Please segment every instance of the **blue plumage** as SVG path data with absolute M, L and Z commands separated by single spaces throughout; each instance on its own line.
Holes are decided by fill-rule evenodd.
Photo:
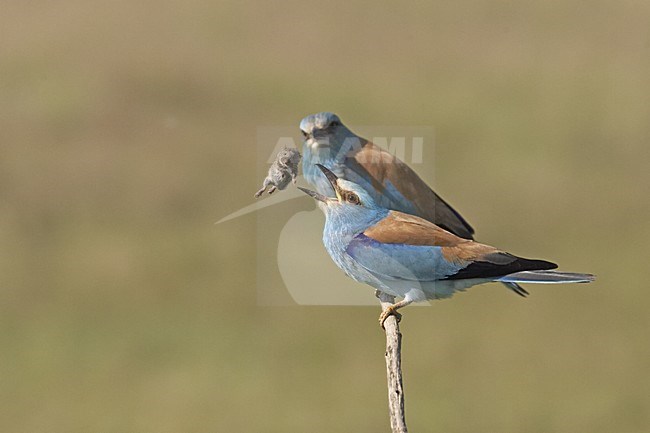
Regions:
M 331 188 L 315 165 L 320 164 L 329 169 L 340 178 L 354 182 L 366 190 L 377 205 L 381 207 L 419 216 L 463 238 L 471 239 L 474 232 L 471 226 L 447 203 L 434 192 L 410 167 L 393 155 L 354 133 L 344 125 L 335 113 L 323 112 L 305 117 L 299 125 L 305 138 L 303 146 L 303 177 L 322 195 L 331 195 Z
M 442 280 L 457 273 L 464 267 L 460 264 L 448 261 L 442 256 L 442 247 L 421 245 L 390 244 L 382 243 L 366 236 L 362 233 L 352 239 L 345 251 L 363 267 L 388 280 L 407 280 L 420 282 Z
M 380 318 L 381 323 L 387 315 L 412 302 L 450 297 L 457 291 L 464 290 L 474 285 L 492 281 L 502 282 L 509 288 L 522 295 L 527 293 L 517 283 L 561 283 L 594 281 L 592 275 L 550 271 L 557 266 L 548 261 L 524 259 L 499 250 L 493 247 L 459 237 L 419 217 L 384 208 L 376 203 L 369 192 L 357 184 L 340 178 L 322 165 L 317 165 L 318 170 L 323 173 L 329 190 L 336 197 L 328 197 L 321 193 L 300 188 L 320 202 L 327 217 L 322 240 L 328 252 L 338 267 L 354 280 L 365 283 L 381 291 L 404 299 L 384 312 Z

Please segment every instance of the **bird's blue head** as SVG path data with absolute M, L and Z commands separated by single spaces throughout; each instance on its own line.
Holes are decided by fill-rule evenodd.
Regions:
M 388 210 L 377 205 L 373 199 L 364 188 L 353 182 L 339 178 L 332 172 L 321 164 L 317 164 L 317 166 L 327 179 L 335 193 L 336 197 L 329 197 L 314 191 L 299 187 L 304 192 L 323 204 L 322 208 L 326 215 L 327 223 L 335 226 L 340 229 L 342 227 L 348 229 L 353 232 L 359 232 L 375 222 L 383 218 L 388 214 Z
M 358 137 L 347 128 L 336 114 L 329 112 L 322 112 L 304 117 L 300 123 L 300 128 L 305 140 L 303 146 L 314 151 L 326 150 L 333 156 L 340 150 L 344 143 Z
M 351 150 L 361 148 L 365 141 L 357 136 L 344 125 L 336 114 L 329 112 L 323 112 L 307 116 L 300 123 L 300 128 L 304 137 L 303 150 L 303 174 L 306 180 L 320 192 L 324 193 L 323 189 L 327 189 L 327 184 L 322 182 L 322 173 L 317 169 L 316 164 L 322 164 L 329 167 L 341 164 Z
M 323 135 L 322 133 L 329 130 L 333 130 L 340 126 L 341 122 L 339 118 L 336 114 L 329 112 L 322 112 L 306 116 L 300 123 L 300 128 L 305 138 L 315 137 L 313 135 Z

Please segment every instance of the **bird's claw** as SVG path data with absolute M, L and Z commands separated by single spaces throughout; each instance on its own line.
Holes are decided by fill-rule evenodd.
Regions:
M 395 316 L 396 319 L 398 323 L 401 321 L 402 316 L 401 314 L 397 312 L 397 308 L 391 305 L 382 311 L 379 317 L 379 323 L 381 327 L 385 330 L 385 328 L 384 323 L 389 316 Z

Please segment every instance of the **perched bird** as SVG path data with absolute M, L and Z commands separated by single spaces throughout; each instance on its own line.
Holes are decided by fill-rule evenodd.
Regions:
M 316 167 L 322 171 L 336 198 L 303 188 L 299 188 L 322 204 L 326 217 L 323 239 L 326 249 L 337 266 L 353 279 L 367 284 L 383 292 L 403 299 L 382 312 L 379 320 L 381 325 L 390 314 L 396 314 L 396 310 L 413 302 L 451 297 L 456 291 L 461 291 L 478 284 L 495 281 L 503 283 L 510 289 L 523 296 L 528 293 L 518 283 L 580 283 L 594 281 L 594 275 L 551 271 L 558 266 L 548 261 L 527 259 L 515 256 L 496 248 L 459 237 L 422 218 L 379 206 L 368 192 L 358 184 L 337 177 L 332 171 L 320 164 Z
M 268 194 L 272 194 L 277 189 L 284 190 L 291 180 L 295 185 L 298 173 L 298 166 L 301 156 L 297 149 L 284 147 L 276 156 L 276 158 L 269 169 L 267 177 L 264 179 L 262 188 L 255 193 L 256 198 L 262 195 L 269 186 Z
M 364 188 L 379 206 L 419 216 L 463 238 L 471 239 L 474 231 L 461 215 L 432 190 L 411 168 L 395 156 L 354 133 L 344 125 L 336 114 L 324 112 L 305 117 L 299 125 L 305 139 L 303 146 L 303 176 L 320 193 L 327 196 L 330 192 L 330 187 L 322 177 L 315 164 L 321 164 L 333 171 L 338 177 L 355 182 Z

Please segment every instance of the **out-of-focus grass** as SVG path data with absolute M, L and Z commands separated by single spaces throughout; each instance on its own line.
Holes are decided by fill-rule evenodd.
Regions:
M 430 308 L 409 308 L 403 320 L 408 421 L 412 431 L 589 432 L 646 432 L 650 426 L 650 373 L 647 335 L 650 299 L 645 283 L 649 240 L 650 38 L 650 8 L 645 2 L 474 2 L 389 4 L 334 2 L 86 2 L 72 0 L 54 3 L 8 2 L 0 15 L 0 143 L 0 428 L 17 432 L 356 431 L 387 431 L 382 338 L 373 308 L 256 307 L 254 215 L 214 227 L 212 222 L 250 203 L 260 180 L 255 170 L 257 125 L 296 125 L 302 116 L 316 111 L 335 110 L 348 124 L 429 125 L 436 127 L 436 155 L 425 155 L 435 168 L 435 187 L 472 221 L 480 239 L 518 253 L 554 259 L 568 269 L 599 274 L 592 286 L 540 288 L 525 302 L 495 287 L 478 288 Z

